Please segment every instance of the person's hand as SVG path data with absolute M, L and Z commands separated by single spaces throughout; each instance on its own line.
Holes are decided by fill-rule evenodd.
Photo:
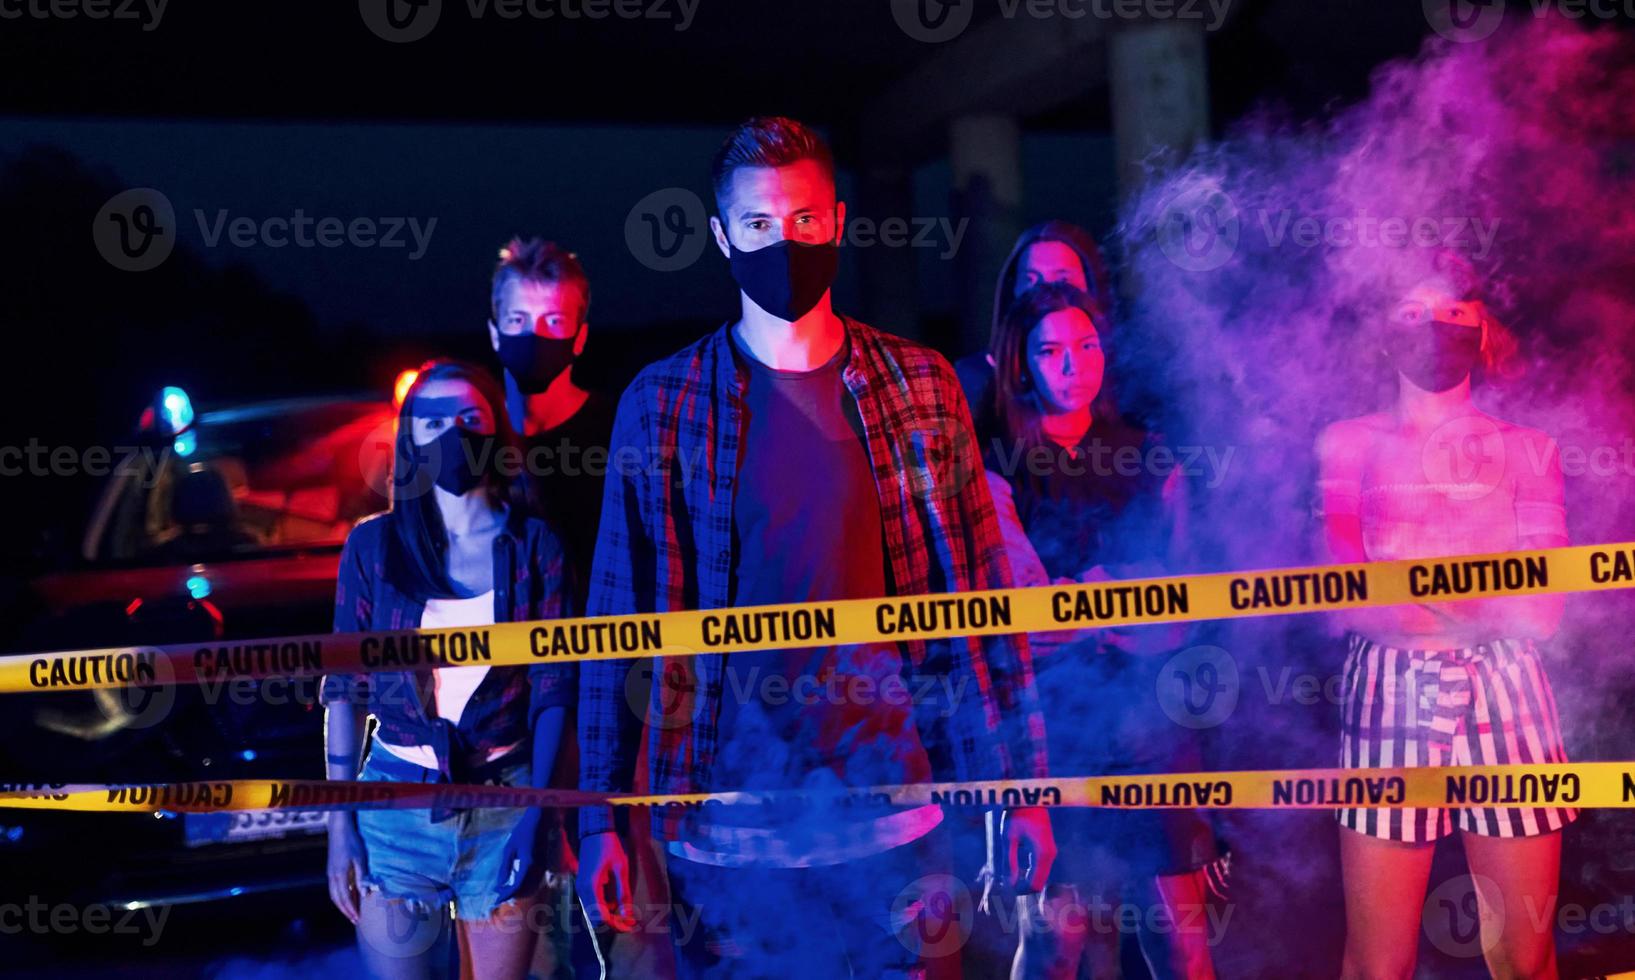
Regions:
M 1074 629 L 1063 629 L 1034 632 L 1027 635 L 1032 655 L 1037 658 L 1049 656 L 1058 650 L 1082 638 L 1087 631 Z M 1065 577 L 1056 577 L 1050 584 L 1057 586 L 1070 586 L 1079 584 L 1076 579 Z
M 1100 639 L 1104 647 L 1114 649 L 1131 656 L 1149 656 L 1172 652 L 1184 644 L 1186 635 L 1185 625 L 1177 623 L 1144 625 L 1136 628 L 1119 627 L 1107 628 L 1100 631 Z
M 364 846 L 352 813 L 339 811 L 329 823 L 327 877 L 330 899 L 335 906 L 354 926 L 359 922 L 361 905 L 359 884 L 367 873 L 367 861 Z
M 1143 651 L 1143 646 L 1140 635 L 1137 631 L 1116 627 L 1105 627 L 1098 632 L 1098 638 L 1103 647 L 1134 655 Z
M 610 831 L 603 831 L 581 838 L 579 872 L 576 876 L 576 887 L 582 904 L 596 926 L 605 923 L 618 932 L 632 932 L 637 920 L 630 900 L 631 889 L 628 860 L 621 842 L 616 834 Z
M 1130 630 L 1114 627 L 1103 627 L 1095 631 L 1098 640 L 1102 646 L 1130 654 L 1138 653 L 1139 639 Z M 1105 565 L 1098 564 L 1086 570 L 1079 575 L 1078 581 L 1084 584 L 1091 584 L 1114 581 L 1115 577 Z
M 1020 883 L 1022 871 L 1020 856 L 1022 848 L 1026 846 L 1030 860 L 1028 870 L 1026 889 L 1031 892 L 1043 892 L 1057 852 L 1048 811 L 1040 806 L 1007 811 L 1004 832 L 1008 861 L 1009 881 Z
M 503 903 L 531 893 L 538 885 L 536 873 L 539 829 L 542 821 L 542 811 L 536 807 L 526 808 L 521 819 L 512 832 L 502 853 L 496 888 L 498 903 Z

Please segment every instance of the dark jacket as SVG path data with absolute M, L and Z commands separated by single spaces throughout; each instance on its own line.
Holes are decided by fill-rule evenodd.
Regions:
M 496 666 L 485 676 L 455 726 L 435 715 L 431 675 L 427 670 L 325 676 L 320 697 L 326 703 L 353 701 L 366 706 L 379 722 L 378 738 L 392 745 L 429 745 L 436 749 L 441 771 L 453 781 L 475 760 L 484 760 L 492 749 L 520 742 L 530 746 L 534 721 L 546 708 L 571 705 L 577 687 L 576 666 L 571 664 L 537 664 L 526 667 Z M 515 509 L 494 542 L 495 622 L 508 622 L 560 618 L 571 613 L 562 544 L 542 519 L 519 516 Z M 419 627 L 425 598 L 407 595 L 394 586 L 386 568 L 388 536 L 393 534 L 387 513 L 363 518 L 350 532 L 343 548 L 337 584 L 333 629 L 338 632 L 410 630 Z

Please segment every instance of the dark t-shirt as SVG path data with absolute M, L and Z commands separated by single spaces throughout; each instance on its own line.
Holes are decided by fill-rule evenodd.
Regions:
M 562 424 L 524 439 L 525 467 L 528 477 L 530 501 L 538 514 L 546 519 L 564 542 L 571 589 L 578 609 L 583 609 L 599 524 L 604 478 L 609 466 L 609 443 L 615 409 L 614 401 L 599 391 L 592 391 L 580 409 Z
M 1161 437 L 1130 427 L 1094 428 L 1069 456 L 1055 445 L 1049 467 L 1011 466 L 1003 469 L 998 446 L 987 458 L 988 469 L 1008 475 L 1019 520 L 1050 578 L 1075 578 L 1098 564 L 1117 577 L 1174 572 L 1167 562 L 1175 522 L 1163 495 L 1168 468 L 1154 463 Z M 1046 716 L 1052 770 L 1070 774 L 1162 770 L 1162 763 L 1194 749 L 1193 733 L 1175 724 L 1152 697 L 1168 655 L 1127 653 L 1102 643 L 1094 630 L 1063 649 L 1035 659 L 1036 678 Z M 1095 719 L 1092 725 L 1063 723 L 1062 719 Z
M 841 376 L 849 347 L 817 369 L 805 372 L 777 371 L 761 363 L 736 344 L 733 349 L 748 376 L 742 457 L 734 508 L 737 562 L 734 572 L 734 605 L 877 597 L 887 593 L 879 493 L 856 405 Z M 884 698 L 903 671 L 902 655 L 894 643 L 732 654 L 728 657 L 712 783 L 717 787 L 773 788 L 845 782 L 851 785 L 929 779 L 929 766 L 905 698 Z
M 1001 441 L 991 443 L 985 461 L 989 469 L 1004 474 L 1011 483 L 1017 513 L 1031 543 L 1050 577 L 1076 577 L 1094 565 L 1119 566 L 1164 561 L 1170 548 L 1171 518 L 1163 502 L 1163 486 L 1169 470 L 1152 462 L 1163 438 L 1127 426 L 1109 431 L 1096 428 L 1072 451 L 1051 445 L 1049 466 L 1029 467 L 1024 453 Z

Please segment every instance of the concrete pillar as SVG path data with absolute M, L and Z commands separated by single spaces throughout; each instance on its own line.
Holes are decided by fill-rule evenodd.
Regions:
M 955 259 L 958 285 L 958 333 L 953 350 L 958 356 L 987 348 L 991 324 L 993 291 L 1002 263 L 1022 229 L 1022 174 L 1019 121 L 1013 114 L 984 113 L 955 116 L 949 123 L 949 152 L 952 174 L 954 221 L 969 220 L 961 248 Z
M 1141 185 L 1149 164 L 1162 172 L 1210 136 L 1204 26 L 1196 19 L 1176 18 L 1137 22 L 1109 33 L 1109 81 L 1121 193 L 1126 197 Z

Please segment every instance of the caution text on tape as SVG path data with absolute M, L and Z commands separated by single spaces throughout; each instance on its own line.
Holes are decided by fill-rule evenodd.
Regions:
M 1122 809 L 1277 809 L 1441 807 L 1532 807 L 1635 808 L 1635 761 L 1534 765 L 1241 771 L 909 784 L 856 788 L 822 795 L 803 791 L 637 795 L 482 785 L 306 780 L 232 780 L 122 785 L 0 784 L 0 807 L 103 812 L 223 812 L 245 810 L 317 810 L 512 807 L 570 807 L 607 804 L 630 807 L 691 807 L 782 802 L 817 810 L 850 806 L 1092 807 Z
M 309 635 L 216 643 L 93 649 L 0 658 L 0 692 L 57 691 L 407 670 L 464 665 L 504 666 L 733 652 L 1238 618 L 1497 597 L 1635 588 L 1635 542 L 1453 557 L 1176 576 L 991 591 L 506 623 L 486 626 Z

